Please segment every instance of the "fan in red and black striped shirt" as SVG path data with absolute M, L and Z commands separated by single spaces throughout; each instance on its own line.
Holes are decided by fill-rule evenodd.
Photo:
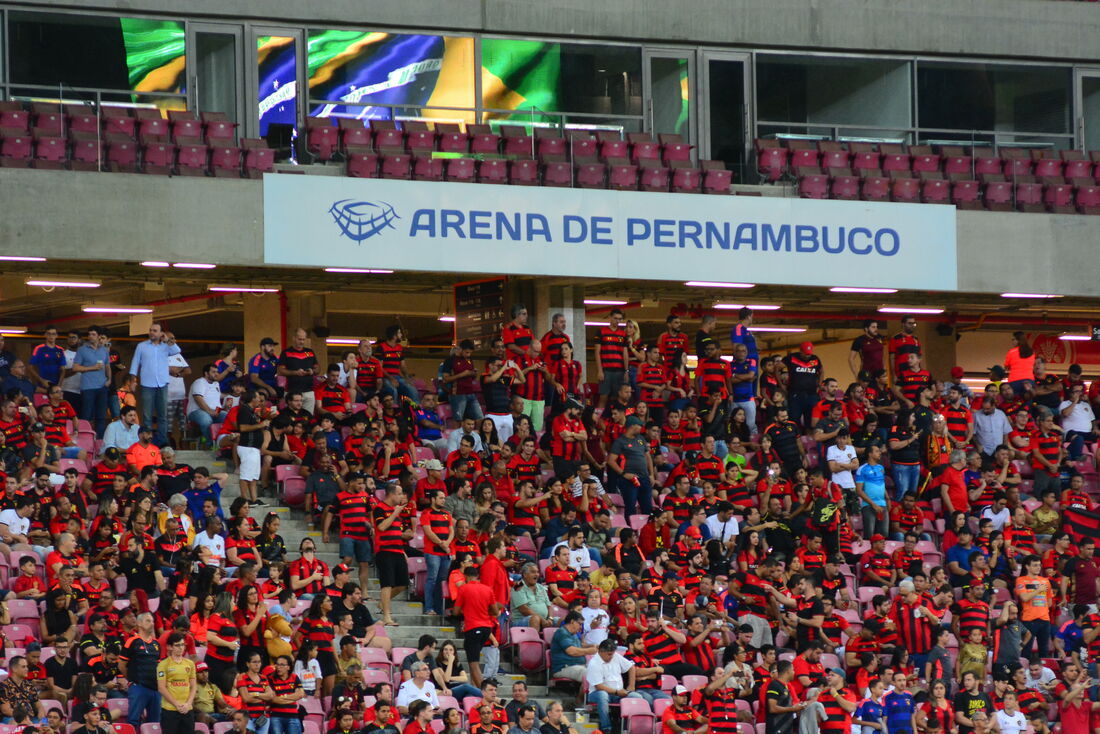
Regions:
M 713 670 L 719 661 L 713 641 L 716 631 L 720 634 L 720 643 L 723 647 L 733 641 L 729 633 L 729 628 L 718 620 L 713 621 L 718 624 L 713 624 L 702 615 L 694 615 L 687 624 L 687 641 L 682 647 L 682 653 L 686 662 L 707 671 Z
M 298 706 L 297 701 L 305 696 L 301 681 L 292 671 L 291 657 L 281 654 L 274 662 L 274 670 L 268 677 L 268 684 L 276 697 L 269 702 L 269 713 L 271 717 L 298 718 Z
M 661 618 L 660 613 L 652 609 L 646 611 L 647 628 L 642 637 L 646 653 L 654 659 L 656 663 L 664 668 L 664 674 L 680 677 L 684 675 L 706 675 L 706 672 L 697 666 L 685 663 L 679 648 L 687 642 L 687 637 Z

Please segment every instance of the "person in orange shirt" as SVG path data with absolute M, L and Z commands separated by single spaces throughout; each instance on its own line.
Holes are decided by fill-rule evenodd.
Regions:
M 1020 621 L 1037 642 L 1039 657 L 1048 656 L 1052 621 L 1051 611 L 1054 601 L 1053 590 L 1049 579 L 1042 574 L 1042 560 L 1036 555 L 1028 555 L 1021 561 L 1025 572 L 1016 579 L 1015 591 L 1020 607 Z
M 133 474 L 139 475 L 142 469 L 148 466 L 158 466 L 163 463 L 160 450 L 152 441 L 153 429 L 149 426 L 140 426 L 138 432 L 139 440 L 128 449 L 126 456 L 128 467 Z

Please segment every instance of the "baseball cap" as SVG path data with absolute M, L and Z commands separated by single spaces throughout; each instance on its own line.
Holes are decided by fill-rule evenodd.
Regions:
M 584 407 L 580 402 L 573 398 L 569 398 L 565 403 L 565 409 L 580 409 Z
M 151 427 L 143 425 L 138 428 L 138 433 L 153 433 L 153 429 Z
M 841 678 L 845 678 L 845 674 L 843 670 L 838 667 L 834 667 L 829 669 L 829 673 L 830 672 L 841 677 Z
M 994 379 L 1003 378 L 1006 374 L 1003 366 L 999 365 L 995 365 L 986 369 L 993 375 Z
M 701 538 L 702 534 L 698 527 L 690 526 L 684 530 L 684 535 L 688 537 Z
M 688 695 L 688 690 L 684 685 L 679 685 L 674 688 L 673 693 L 675 695 L 681 696 L 682 695 Z
M 812 354 L 814 347 L 813 343 L 809 341 L 806 341 L 801 343 L 800 347 L 802 352 L 808 354 Z
M 30 427 L 31 432 L 45 432 L 45 425 L 40 422 L 36 422 Z
M 350 571 L 349 567 L 345 564 L 341 563 L 333 567 L 332 571 L 334 575 L 342 573 L 349 573 Z
M 965 370 L 960 366 L 956 366 L 951 368 L 950 375 L 952 379 L 957 381 L 962 379 L 965 374 Z
M 210 670 L 208 664 L 202 661 L 196 663 L 195 667 L 197 672 L 206 671 Z
M 266 337 L 260 340 L 260 346 L 275 345 L 279 343 L 270 337 Z
M 644 426 L 644 422 L 636 416 L 632 415 L 627 418 L 624 425 L 628 427 L 633 426 Z
M 49 476 L 53 473 L 49 468 L 45 467 L 40 467 L 35 470 L 34 475 L 35 477 L 44 476 Z
M 662 579 L 668 581 L 666 580 L 670 580 L 679 581 L 679 576 L 675 572 L 671 571 L 666 571 L 663 575 Z
M 877 534 L 872 535 L 870 539 L 871 543 L 881 542 L 886 540 L 885 536 L 879 533 L 875 533 Z
M 42 648 L 41 644 L 37 642 L 32 642 L 26 645 L 25 651 L 28 653 L 35 652 L 41 652 Z
M 104 452 L 105 457 L 112 460 L 116 460 L 120 458 L 121 454 L 120 450 L 116 447 L 108 447 Z
M 444 467 L 442 463 L 439 459 L 432 458 L 428 460 L 423 463 L 423 469 L 430 471 L 443 471 Z

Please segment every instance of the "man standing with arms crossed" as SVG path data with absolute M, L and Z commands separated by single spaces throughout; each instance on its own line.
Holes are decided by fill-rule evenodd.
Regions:
M 142 416 L 142 425 L 153 426 L 154 413 L 156 418 L 155 442 L 159 447 L 167 444 L 168 419 L 167 414 L 167 393 L 170 374 L 169 357 L 179 354 L 181 350 L 176 343 L 173 334 L 163 331 L 160 323 L 151 323 L 149 330 L 149 339 L 137 344 L 130 369 L 130 374 L 138 377 L 141 388 L 140 400 Z
M 137 633 L 127 640 L 119 657 L 121 674 L 129 681 L 128 692 L 129 705 L 128 723 L 136 729 L 140 729 L 143 712 L 148 723 L 160 723 L 162 704 L 158 681 L 158 667 L 160 660 L 160 647 L 154 632 L 154 619 L 151 613 L 145 612 L 137 616 Z

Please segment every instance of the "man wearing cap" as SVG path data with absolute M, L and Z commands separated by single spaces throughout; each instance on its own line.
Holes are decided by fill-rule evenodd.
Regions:
M 884 588 L 892 588 L 897 580 L 898 571 L 894 566 L 892 556 L 885 551 L 886 539 L 884 535 L 877 533 L 870 537 L 871 548 L 862 555 L 859 565 L 862 570 L 862 584 Z
M 121 409 L 119 419 L 108 425 L 103 438 L 105 448 L 116 448 L 121 452 L 125 452 L 138 441 L 138 410 L 132 406 L 126 406 Z
M 283 391 L 277 384 L 277 372 L 279 361 L 275 351 L 278 342 L 269 337 L 264 337 L 259 344 L 259 352 L 248 361 L 248 379 L 250 388 L 263 392 L 272 400 L 282 397 Z
M 682 685 L 677 685 L 672 692 L 672 705 L 666 708 L 661 718 L 661 734 L 705 734 L 709 728 L 703 715 L 688 704 L 689 693 L 688 689 Z
M 37 470 L 44 469 L 54 473 L 60 473 L 60 466 L 61 452 L 57 447 L 49 443 L 46 437 L 46 426 L 40 422 L 35 422 L 30 427 L 29 431 L 30 435 L 29 440 L 21 453 L 24 464 L 28 467 L 33 467 Z
M 611 639 L 605 639 L 598 645 L 597 652 L 587 663 L 585 676 L 588 686 L 587 702 L 596 706 L 601 730 L 605 732 L 611 732 L 610 706 L 627 697 L 645 699 L 642 695 L 634 691 L 634 663 L 617 652 L 616 642 Z M 628 674 L 625 681 L 623 676 L 624 673 Z
M 644 425 L 641 419 L 634 415 L 627 417 L 623 433 L 612 443 L 607 461 L 609 473 L 615 477 L 615 481 L 620 493 L 623 497 L 625 517 L 632 516 L 637 505 L 643 514 L 651 514 L 653 509 L 652 486 L 656 476 L 648 444 L 641 435 Z
M 227 703 L 219 687 L 209 680 L 209 666 L 205 661 L 195 663 L 196 679 L 196 688 L 193 703 L 197 721 L 212 726 L 217 722 L 233 711 L 232 707 Z
M 812 409 L 818 400 L 818 390 L 823 370 L 822 361 L 814 354 L 813 342 L 806 341 L 801 343 L 799 352 L 789 354 L 782 359 L 788 370 L 788 402 L 790 419 L 803 426 L 809 421 Z
M 852 716 L 858 705 L 858 700 L 855 694 L 846 688 L 845 684 L 846 680 L 844 672 L 840 667 L 828 669 L 826 679 L 826 685 L 819 695 L 818 700 L 824 707 L 826 719 L 821 726 L 822 732 L 850 732 L 852 723 Z
M 158 467 L 162 462 L 162 458 L 159 448 L 152 441 L 154 431 L 150 426 L 144 425 L 138 428 L 138 442 L 131 445 L 126 451 L 126 462 L 130 472 L 135 475 L 139 475 L 144 468 L 148 466 Z

